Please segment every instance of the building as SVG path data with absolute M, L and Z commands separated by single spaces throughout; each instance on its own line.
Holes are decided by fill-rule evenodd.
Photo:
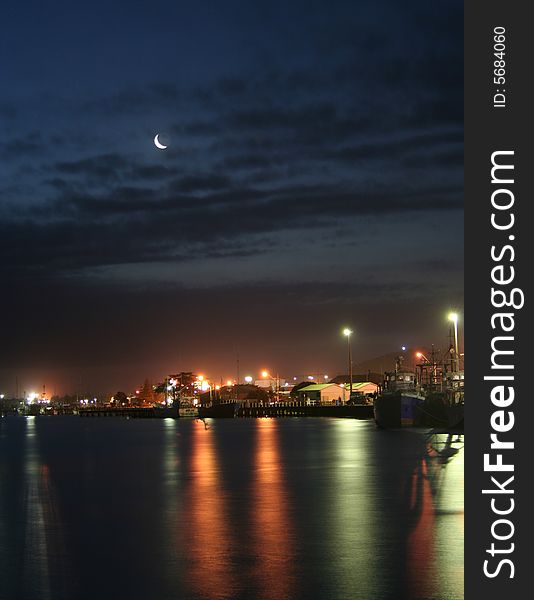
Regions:
M 373 382 L 369 381 L 362 382 L 353 382 L 352 387 L 352 394 L 365 395 L 373 395 L 379 391 L 379 385 Z M 347 391 L 350 386 L 348 383 L 345 387 L 346 387 Z
M 352 402 L 358 404 L 362 403 L 367 404 L 372 402 L 372 398 L 376 396 L 380 389 L 379 385 L 370 381 L 365 381 L 363 382 L 357 382 L 352 384 L 352 392 L 350 396 Z M 344 386 L 347 391 L 347 397 L 350 385 L 350 383 Z
M 342 402 L 346 399 L 347 391 L 344 387 L 338 384 L 328 383 L 324 384 L 313 384 L 305 386 L 298 390 L 298 398 L 300 402 L 319 403 L 324 403 L 328 404 Z
M 349 384 L 344 385 L 332 383 L 324 384 L 313 384 L 302 387 L 297 391 L 299 401 L 304 402 L 327 404 L 336 403 L 343 403 L 349 400 Z M 378 385 L 372 382 L 366 381 L 362 382 L 356 382 L 352 384 L 352 401 L 360 399 L 364 402 L 377 393 L 379 389 Z

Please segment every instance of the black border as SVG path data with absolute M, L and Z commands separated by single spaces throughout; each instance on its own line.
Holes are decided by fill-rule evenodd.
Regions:
M 529 584 L 534 571 L 530 543 L 534 506 L 532 458 L 534 451 L 534 429 L 532 387 L 529 382 L 534 365 L 534 357 L 527 318 L 533 293 L 529 266 L 534 257 L 528 207 L 534 200 L 533 187 L 534 167 L 530 136 L 532 126 L 531 111 L 534 107 L 534 77 L 529 59 L 534 38 L 534 28 L 527 14 L 528 3 L 511 0 L 504 2 L 465 2 L 465 241 L 466 248 L 465 337 L 467 349 L 467 380 L 465 480 L 465 597 L 469 600 L 527 598 L 534 594 Z M 510 455 L 515 465 L 514 477 L 515 509 L 510 517 L 515 525 L 513 561 L 515 568 L 515 578 L 509 579 L 510 569 L 503 569 L 500 576 L 488 579 L 483 572 L 484 559 L 491 557 L 485 552 L 492 540 L 490 529 L 496 517 L 491 510 L 489 497 L 481 494 L 491 477 L 483 469 L 483 455 L 488 452 L 492 406 L 489 394 L 493 384 L 483 380 L 490 373 L 491 307 L 490 299 L 491 269 L 490 246 L 501 243 L 508 234 L 496 232 L 491 226 L 491 155 L 495 150 L 514 150 L 515 175 L 514 192 L 516 275 L 514 286 L 522 288 L 525 294 L 525 306 L 517 311 L 514 348 L 515 426 L 510 438 L 516 443 Z M 506 108 L 493 108 L 493 96 L 496 91 L 493 79 L 493 29 L 503 25 L 506 29 Z

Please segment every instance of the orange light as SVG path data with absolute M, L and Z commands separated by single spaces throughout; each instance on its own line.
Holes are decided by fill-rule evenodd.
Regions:
M 199 381 L 203 381 L 204 380 L 204 376 L 202 375 L 198 375 L 197 378 Z
M 263 378 L 267 378 L 269 375 L 268 371 L 264 370 L 263 370 L 261 374 L 261 375 Z
M 234 383 L 230 380 L 227 380 L 226 385 L 228 386 L 232 386 L 233 384 Z
M 422 356 L 423 356 L 421 352 L 417 352 L 416 355 L 417 358 L 422 358 Z

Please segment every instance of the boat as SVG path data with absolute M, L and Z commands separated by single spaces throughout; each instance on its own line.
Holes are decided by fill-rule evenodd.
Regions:
M 184 396 L 179 399 L 178 404 L 178 412 L 180 418 L 198 418 L 198 407 L 196 399 L 193 397 L 188 397 Z
M 415 373 L 402 369 L 402 357 L 398 356 L 396 362 L 395 371 L 386 373 L 384 381 L 383 392 L 375 398 L 373 409 L 375 422 L 379 428 L 394 428 L 418 425 L 421 413 L 420 409 L 426 399 L 417 385 Z
M 143 410 L 145 414 L 146 412 L 146 416 L 152 416 L 158 418 L 179 418 L 179 414 L 177 409 L 171 405 L 172 406 L 165 406 L 157 405 L 151 408 L 142 408 L 137 411 L 140 414 L 135 416 L 143 416 Z
M 199 406 L 198 409 L 198 418 L 233 418 L 236 416 L 239 403 L 235 401 L 214 403 L 209 405 Z
M 403 356 L 397 356 L 394 372 L 385 373 L 383 392 L 374 400 L 374 416 L 377 426 L 384 428 L 393 428 L 410 426 L 437 427 L 453 431 L 463 431 L 464 417 L 464 372 L 459 370 L 457 361 L 452 360 L 450 365 L 444 360 L 436 360 L 433 348 L 430 361 L 421 353 L 417 353 L 422 360 L 417 366 L 417 371 L 402 370 Z
M 178 412 L 179 414 L 179 418 L 196 418 L 199 416 L 199 412 L 198 407 L 194 406 L 182 406 L 182 404 L 179 408 Z

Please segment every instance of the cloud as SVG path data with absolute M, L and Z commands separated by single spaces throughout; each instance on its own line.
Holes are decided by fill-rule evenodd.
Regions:
M 306 11 L 305 39 L 296 45 L 289 30 L 282 46 L 255 44 L 250 59 L 231 72 L 218 67 L 194 78 L 144 78 L 138 82 L 118 79 L 117 87 L 101 87 L 71 105 L 63 101 L 61 116 L 53 113 L 44 134 L 16 135 L 1 150 L 19 156 L 25 169 L 24 188 L 16 188 L 20 172 L 11 171 L 11 196 L 18 196 L 2 227 L 3 269 L 48 268 L 57 273 L 109 265 L 255 254 L 263 252 L 268 245 L 255 246 L 255 235 L 270 238 L 281 231 L 289 240 L 295 232 L 318 230 L 324 240 L 331 238 L 342 221 L 358 228 L 391 217 L 414 220 L 426 227 L 439 212 L 462 210 L 463 109 L 462 32 L 458 25 L 442 31 L 442 22 L 424 4 L 401 9 L 394 3 L 387 4 L 385 17 L 374 8 L 356 11 L 347 2 L 328 15 L 330 26 L 324 27 L 322 11 Z M 172 145 L 167 152 L 154 154 L 151 142 L 154 124 L 171 135 Z M 117 132 L 129 142 L 126 152 L 117 142 Z M 58 110 L 59 103 L 43 103 L 43 110 Z M 450 15 L 461 10 L 459 2 L 450 8 Z M 406 48 L 406 31 L 410 31 L 410 47 Z M 70 139 L 81 144 L 65 146 Z
M 128 164 L 127 160 L 123 157 L 117 154 L 106 154 L 97 156 L 73 161 L 59 162 L 54 165 L 55 170 L 61 174 L 83 176 L 88 179 L 107 182 L 116 182 L 121 178 L 120 173 Z
M 0 156 L 6 160 L 19 160 L 22 158 L 33 158 L 42 154 L 46 148 L 46 144 L 41 132 L 37 131 L 32 131 L 22 136 L 20 135 L 4 142 L 0 144 Z
M 169 184 L 168 189 L 171 192 L 186 193 L 202 191 L 219 190 L 226 189 L 231 186 L 231 181 L 229 177 L 223 175 L 213 174 L 203 174 L 205 175 L 187 176 L 173 181 Z

